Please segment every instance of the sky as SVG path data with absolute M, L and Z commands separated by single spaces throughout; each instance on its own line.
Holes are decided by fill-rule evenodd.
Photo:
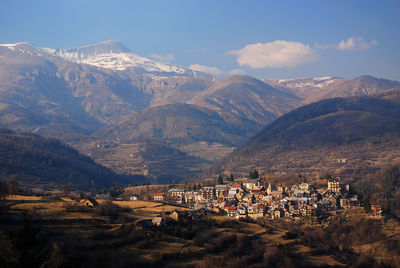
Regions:
M 104 1 L 99 0 L 0 0 L 0 43 L 12 43 L 26 41 L 38 46 L 56 48 L 73 48 L 96 43 L 107 40 L 119 40 L 135 54 L 223 76 L 234 74 L 243 74 L 261 78 L 285 79 L 290 78 L 304 78 L 328 76 L 351 78 L 361 75 L 368 75 L 400 81 L 400 1 L 378 0 L 373 1 L 367 0 L 281 0 L 269 1 L 203 0 L 199 1 L 183 0 Z

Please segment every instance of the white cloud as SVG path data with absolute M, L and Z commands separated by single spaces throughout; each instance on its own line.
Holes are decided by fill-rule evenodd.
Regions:
M 294 41 L 276 40 L 276 41 L 265 43 L 264 44 L 260 43 L 246 45 L 243 49 L 228 51 L 226 54 L 236 55 L 239 66 L 248 66 L 253 69 L 266 68 L 277 68 L 294 67 L 306 62 L 316 59 L 317 55 L 309 45 Z
M 378 45 L 378 41 L 374 40 L 367 42 L 363 37 L 350 37 L 346 40 L 341 40 L 338 44 L 334 45 L 327 45 L 315 44 L 316 47 L 319 48 L 325 49 L 330 48 L 335 48 L 342 51 L 357 50 L 364 50 L 370 48 L 370 47 Z
M 374 40 L 370 42 L 365 41 L 363 37 L 349 37 L 346 41 L 344 40 L 340 41 L 338 47 L 339 50 L 362 50 L 370 48 L 373 45 L 377 45 L 377 41 L 375 40 Z
M 193 64 L 188 67 L 193 70 L 198 71 L 209 73 L 217 76 L 222 75 L 224 72 L 221 70 L 215 67 L 211 67 L 198 64 Z
M 242 75 L 246 73 L 242 70 L 240 69 L 234 69 L 228 72 L 230 73 L 228 74 L 233 75 Z
M 161 61 L 169 61 L 174 60 L 174 55 L 170 53 L 165 56 L 160 55 L 156 54 L 152 54 L 148 56 L 156 60 Z

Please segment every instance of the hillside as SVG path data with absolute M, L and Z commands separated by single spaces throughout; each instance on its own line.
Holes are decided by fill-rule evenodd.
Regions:
M 257 79 L 247 76 L 234 75 L 218 80 L 211 86 L 189 101 L 187 103 L 207 108 L 217 112 L 229 123 L 234 124 L 241 118 L 245 118 L 253 121 L 259 124 L 265 125 L 274 119 L 300 105 L 301 99 L 290 93 L 284 92 L 269 86 Z
M 197 175 L 199 171 L 203 169 L 211 163 L 201 158 L 189 155 L 184 152 L 169 146 L 164 143 L 157 140 L 145 139 L 139 139 L 131 140 L 126 143 L 117 139 L 113 140 L 94 140 L 77 145 L 82 153 L 91 157 L 103 165 L 112 169 L 120 174 L 130 175 L 135 174 L 144 175 L 154 183 L 166 183 L 179 182 Z
M 354 177 L 400 158 L 400 107 L 398 99 L 399 90 L 392 90 L 375 96 L 328 99 L 304 106 L 284 115 L 270 124 L 255 136 L 252 140 L 215 166 L 214 171 L 221 171 L 246 174 L 253 168 L 257 168 L 263 173 L 274 173 L 279 171 L 285 174 L 294 174 L 305 173 L 311 176 L 318 176 L 330 173 L 350 177 Z
M 41 187 L 49 188 L 57 187 L 62 184 L 70 184 L 73 189 L 89 190 L 93 188 L 103 188 L 113 186 L 117 184 L 140 183 L 146 178 L 140 176 L 132 176 L 130 177 L 117 175 L 109 169 L 97 164 L 90 158 L 81 154 L 70 146 L 66 145 L 55 139 L 51 138 L 45 138 L 37 135 L 29 134 L 17 133 L 4 129 L 0 129 L 0 170 L 2 178 L 15 178 L 20 186 Z

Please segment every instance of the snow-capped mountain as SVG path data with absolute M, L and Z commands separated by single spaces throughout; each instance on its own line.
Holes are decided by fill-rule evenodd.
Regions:
M 263 81 L 269 84 L 272 84 L 277 85 L 283 87 L 293 88 L 304 89 L 311 89 L 318 88 L 321 90 L 327 90 L 329 86 L 333 83 L 340 81 L 344 81 L 346 79 L 340 78 L 336 78 L 329 76 L 325 77 L 321 77 L 306 79 L 263 79 Z
M 279 80 L 275 79 L 263 79 L 263 82 L 271 86 L 294 94 L 304 99 L 303 103 L 305 104 L 328 98 L 342 97 L 346 97 L 358 95 L 368 95 L 375 94 L 388 89 L 400 87 L 399 82 L 376 78 L 369 76 L 360 76 L 353 79 L 337 78 L 328 76 L 330 77 L 321 77 L 305 79 L 283 79 Z
M 155 75 L 169 75 L 184 76 L 196 78 L 211 78 L 210 76 L 203 73 L 186 68 L 166 63 L 155 61 L 135 54 L 118 41 L 111 40 L 92 45 L 71 49 L 57 49 L 43 48 L 43 50 L 49 53 L 77 63 L 82 63 L 92 65 L 97 67 L 109 69 L 117 71 L 132 71 L 136 73 L 149 73 Z
M 31 44 L 32 43 L 26 42 L 17 42 L 19 43 L 11 44 L 0 44 L 0 48 L 8 49 L 10 51 L 16 53 L 21 53 L 27 55 L 41 55 L 41 50 Z

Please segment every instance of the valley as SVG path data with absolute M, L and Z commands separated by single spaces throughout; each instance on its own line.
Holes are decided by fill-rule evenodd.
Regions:
M 212 164 L 236 155 L 240 147 L 251 141 L 252 137 L 275 120 L 302 105 L 333 97 L 345 97 L 378 94 L 400 86 L 399 82 L 365 76 L 349 79 L 329 77 L 279 80 L 266 79 L 260 80 L 248 76 L 238 75 L 216 78 L 209 74 L 144 58 L 133 53 L 118 41 L 106 41 L 97 44 L 73 49 L 59 49 L 41 48 L 25 42 L 0 46 L 1 63 L 0 68 L 0 126 L 16 131 L 30 132 L 59 139 L 94 159 L 98 163 L 126 175 L 147 175 L 153 182 L 180 181 L 189 178 L 200 178 Z M 350 176 L 355 165 L 374 168 L 398 158 L 396 153 L 397 139 L 389 143 L 376 139 L 370 143 L 361 143 L 353 149 L 346 147 L 322 147 L 310 150 L 306 148 L 282 149 L 278 143 L 269 149 L 269 153 L 252 155 L 247 164 L 225 169 L 211 167 L 212 171 L 246 175 L 251 168 L 257 168 L 263 172 L 305 173 L 317 176 L 325 171 Z M 376 163 L 363 163 L 357 157 L 362 151 L 370 159 L 380 158 Z M 385 156 L 373 155 L 379 144 L 389 149 Z M 338 159 L 348 158 L 351 165 L 339 165 Z M 266 164 L 260 162 L 267 158 Z
M 0 268 L 123 268 L 127 267 L 162 268 L 400 268 L 400 0 L 294 1 L 176 1 L 154 0 L 142 1 L 76 0 L 60 1 L 2 0 L 0 9 Z

